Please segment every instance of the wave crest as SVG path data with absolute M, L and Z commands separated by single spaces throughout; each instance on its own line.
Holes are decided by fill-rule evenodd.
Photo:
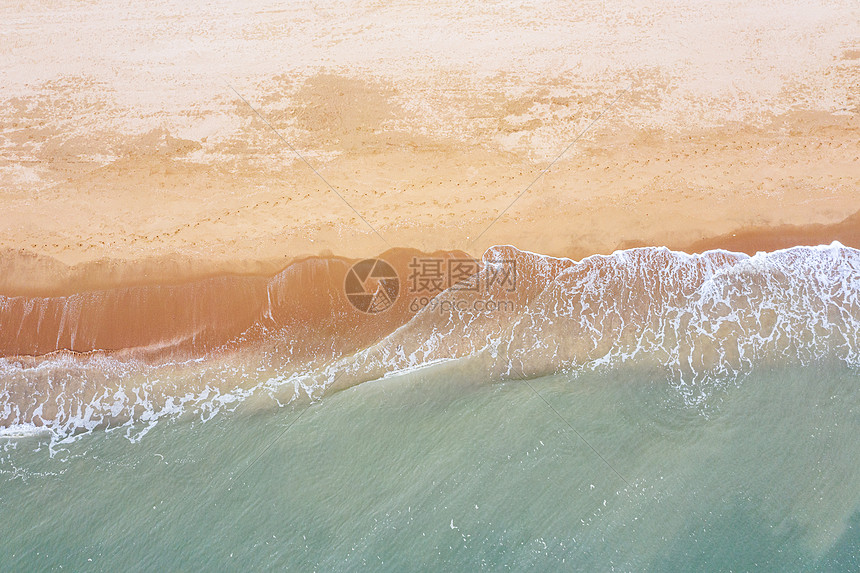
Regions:
M 83 356 L 64 352 L 40 358 L 7 357 L 0 366 L 0 425 L 33 424 L 45 426 L 61 438 L 107 426 L 150 426 L 158 420 L 193 413 L 204 419 L 241 404 L 290 402 L 300 395 L 315 399 L 328 392 L 410 369 L 453 360 L 474 360 L 489 377 L 531 377 L 559 371 L 583 372 L 631 366 L 662 374 L 690 404 L 701 404 L 715 385 L 725 384 L 761 365 L 837 360 L 860 367 L 860 251 L 836 243 L 825 247 L 800 247 L 752 256 L 719 250 L 693 256 L 660 248 L 640 248 L 574 261 L 520 251 L 510 246 L 493 247 L 484 254 L 477 281 L 487 287 L 476 290 L 449 287 L 416 313 L 408 310 L 417 297 L 407 294 L 388 312 L 366 316 L 350 308 L 341 290 L 348 260 L 302 260 L 273 278 L 209 279 L 188 287 L 164 287 L 153 294 L 131 289 L 107 303 L 98 297 L 65 298 L 69 306 L 60 313 L 58 302 L 0 301 L 5 351 L 33 340 L 54 351 L 66 343 L 91 350 Z M 147 342 L 119 349 L 109 346 L 92 351 L 100 343 L 99 330 L 82 328 L 91 309 L 107 332 L 122 331 L 122 322 L 151 311 L 139 298 L 170 299 L 171 293 L 192 298 L 188 307 L 147 324 L 165 324 L 166 333 L 130 327 L 124 336 Z M 516 286 L 489 280 L 501 261 L 516 262 Z M 402 273 L 415 251 L 387 252 L 386 258 Z M 34 339 L 16 339 L 6 331 L 24 333 L 36 315 L 41 322 Z M 154 363 L 139 348 L 172 351 Z

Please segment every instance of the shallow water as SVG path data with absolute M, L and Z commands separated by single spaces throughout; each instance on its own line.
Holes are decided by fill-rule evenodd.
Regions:
M 704 402 L 693 404 L 659 372 L 638 368 L 493 382 L 478 361 L 460 360 L 392 376 L 336 393 L 310 406 L 297 404 L 255 412 L 221 412 L 207 422 L 177 418 L 160 423 L 135 442 L 126 438 L 128 428 L 95 432 L 71 443 L 52 444 L 40 437 L 5 441 L 0 466 L 0 570 L 174 570 L 285 567 L 300 570 L 473 570 L 478 568 L 528 570 L 698 570 L 847 571 L 860 569 L 860 373 L 839 361 L 770 368 L 762 366 L 709 392 Z
M 265 408 L 303 398 L 317 398 L 351 386 L 444 361 L 480 361 L 479 375 L 503 380 L 525 375 L 534 378 L 558 372 L 611 372 L 626 368 L 655 369 L 654 378 L 670 380 L 690 404 L 704 404 L 712 391 L 764 365 L 807 366 L 829 359 L 860 368 L 860 251 L 834 243 L 828 246 L 800 247 L 752 256 L 715 250 L 697 256 L 649 246 L 573 262 L 501 246 L 487 250 L 477 273 L 431 297 L 420 295 L 400 280 L 401 297 L 385 312 L 367 315 L 349 306 L 338 273 L 347 271 L 344 260 L 303 261 L 260 283 L 256 298 L 243 290 L 214 288 L 208 281 L 173 287 L 91 292 L 69 297 L 0 297 L 0 332 L 9 344 L 0 349 L 0 436 L 10 426 L 46 427 L 58 440 L 103 428 L 220 411 L 250 401 Z M 232 321 L 231 307 L 254 298 L 254 312 Z M 414 251 L 392 251 L 406 267 Z

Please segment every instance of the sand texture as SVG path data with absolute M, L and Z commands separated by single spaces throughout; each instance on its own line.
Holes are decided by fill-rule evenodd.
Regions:
M 271 274 L 305 255 L 369 256 L 396 247 L 466 251 L 476 256 L 496 243 L 573 259 L 633 246 L 660 245 L 687 250 L 723 247 L 751 252 L 834 240 L 860 247 L 860 10 L 857 2 L 682 2 L 531 3 L 525 6 L 452 2 L 304 4 L 284 7 L 273 2 L 207 3 L 11 2 L 0 10 L 0 292 L 11 294 L 158 282 L 226 273 Z

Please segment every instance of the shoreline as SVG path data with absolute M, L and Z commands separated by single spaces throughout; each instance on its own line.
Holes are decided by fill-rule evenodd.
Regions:
M 78 424 L 65 407 L 92 407 L 83 423 L 119 425 L 137 416 L 139 406 L 173 415 L 175 397 L 206 404 L 249 398 L 258 391 L 280 402 L 300 396 L 318 397 L 413 366 L 456 358 L 495 377 L 529 378 L 566 369 L 586 372 L 634 364 L 672 380 L 693 404 L 703 382 L 718 384 L 760 366 L 788 363 L 808 365 L 830 359 L 856 366 L 858 343 L 856 287 L 859 250 L 834 243 L 828 246 L 801 247 L 750 256 L 718 250 L 695 256 L 659 248 L 640 248 L 573 261 L 500 246 L 491 250 L 474 289 L 447 287 L 430 303 L 406 284 L 404 272 L 417 250 L 391 251 L 383 254 L 401 276 L 400 293 L 391 306 L 378 314 L 362 313 L 344 293 L 350 267 L 348 259 L 306 259 L 271 279 L 224 277 L 173 287 L 129 287 L 47 299 L 0 297 L 3 323 L 11 327 L 0 331 L 4 424 L 40 419 L 47 424 Z M 499 278 L 499 264 L 515 261 L 515 283 Z
M 613 273 L 626 264 L 661 284 L 683 260 L 694 276 L 713 274 L 715 266 L 734 265 L 758 254 L 778 258 L 795 247 L 810 252 L 834 247 L 857 254 L 858 248 L 835 239 L 828 243 L 745 253 L 714 245 L 701 252 L 686 252 L 663 247 L 633 247 L 608 254 L 594 254 L 579 260 L 532 252 L 509 245 L 494 246 L 477 259 L 462 251 L 423 252 L 415 249 L 389 249 L 377 257 L 397 277 L 394 283 L 365 278 L 378 286 L 357 285 L 353 272 L 368 261 L 330 255 L 303 257 L 270 274 L 219 273 L 200 277 L 178 277 L 159 282 L 151 272 L 143 281 L 98 285 L 90 268 L 75 269 L 90 281 L 91 289 L 37 294 L 0 294 L 0 357 L 36 359 L 67 350 L 74 354 L 103 353 L 124 360 L 141 359 L 148 363 L 193 359 L 282 340 L 294 357 L 345 355 L 375 343 L 417 317 L 426 305 L 458 317 L 466 310 L 450 301 L 465 299 L 482 305 L 468 311 L 489 314 L 504 322 L 508 312 L 519 312 L 529 307 L 535 294 L 552 285 L 543 283 L 551 269 L 575 269 L 571 293 L 594 287 L 594 270 L 605 267 Z M 381 313 L 363 310 L 350 294 L 350 283 L 357 292 L 387 292 L 390 299 Z M 758 230 L 726 237 L 748 247 L 773 237 Z M 618 285 L 599 304 L 632 297 L 638 287 Z M 511 288 L 489 282 L 487 291 L 476 290 L 491 274 Z M 419 285 L 435 284 L 431 268 L 438 268 L 438 285 L 428 289 Z M 854 216 L 836 227 L 854 229 Z M 796 272 L 792 265 L 807 265 L 808 261 L 800 260 L 787 266 L 786 272 Z M 131 274 L 104 275 L 111 280 L 131 278 Z M 452 265 L 466 272 L 453 278 Z M 813 227 L 818 237 L 826 228 Z M 474 282 L 476 288 L 460 286 Z
M 283 259 L 216 261 L 185 255 L 173 255 L 140 259 L 110 259 L 90 261 L 69 265 L 49 256 L 42 256 L 23 250 L 6 249 L 0 252 L 0 296 L 54 297 L 115 288 L 158 286 L 178 286 L 204 280 L 224 277 L 270 279 L 293 265 L 314 259 L 326 259 L 350 264 L 364 258 L 383 258 L 388 249 L 366 255 L 352 256 L 332 252 L 308 253 Z M 830 224 L 787 225 L 738 228 L 734 231 L 685 244 L 671 243 L 659 245 L 641 244 L 636 241 L 625 241 L 609 252 L 578 249 L 576 258 L 565 252 L 540 252 L 509 243 L 516 248 L 542 255 L 579 261 L 593 255 L 608 255 L 617 250 L 645 247 L 664 247 L 672 251 L 694 254 L 717 250 L 753 255 L 759 252 L 771 252 L 797 246 L 827 245 L 836 241 L 847 247 L 860 249 L 860 210 L 842 221 Z M 434 253 L 458 253 L 480 259 L 483 253 L 460 250 L 438 250 Z M 415 248 L 397 246 L 392 250 L 403 252 L 426 252 Z

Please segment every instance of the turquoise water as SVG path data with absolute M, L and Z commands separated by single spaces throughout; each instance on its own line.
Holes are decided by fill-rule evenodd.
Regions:
M 0 571 L 55 570 L 231 570 L 273 567 L 300 570 L 474 570 L 703 571 L 860 571 L 860 374 L 844 366 L 826 364 L 757 370 L 724 388 L 713 388 L 704 404 L 691 407 L 662 376 L 641 370 L 499 382 L 484 379 L 480 367 L 457 361 L 360 385 L 314 403 L 258 412 L 222 413 L 207 421 L 174 420 L 159 424 L 135 444 L 122 431 L 97 431 L 69 444 L 49 446 L 44 438 L 6 441 L 0 464 Z

